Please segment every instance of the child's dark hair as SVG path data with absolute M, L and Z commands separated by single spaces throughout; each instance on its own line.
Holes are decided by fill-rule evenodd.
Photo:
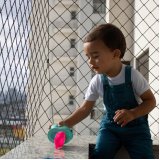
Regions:
M 84 43 L 89 42 L 91 42 L 98 39 L 101 39 L 108 48 L 112 51 L 116 49 L 119 49 L 121 52 L 120 58 L 123 58 L 126 48 L 126 43 L 125 38 L 123 34 L 119 28 L 112 24 L 108 23 L 106 24 L 102 24 L 94 28 L 87 36 L 84 41 Z

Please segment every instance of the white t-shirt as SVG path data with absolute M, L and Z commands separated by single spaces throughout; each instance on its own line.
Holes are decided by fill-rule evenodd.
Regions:
M 149 85 L 145 78 L 141 75 L 141 73 L 136 70 L 132 68 L 131 71 L 131 77 L 132 85 L 134 93 L 136 99 L 138 104 L 141 104 L 142 102 L 141 98 L 140 97 L 143 93 L 149 89 L 150 89 Z M 88 101 L 94 101 L 98 99 L 99 97 L 99 96 L 103 98 L 103 83 L 102 83 L 100 74 L 96 74 L 92 79 L 90 83 L 86 93 L 84 99 Z M 117 85 L 125 83 L 125 66 L 127 66 L 123 64 L 120 73 L 115 77 L 108 77 L 108 81 L 110 85 Z

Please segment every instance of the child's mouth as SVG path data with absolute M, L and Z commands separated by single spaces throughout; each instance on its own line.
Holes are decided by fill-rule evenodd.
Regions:
M 98 67 L 93 67 L 93 70 L 97 71 L 98 69 Z

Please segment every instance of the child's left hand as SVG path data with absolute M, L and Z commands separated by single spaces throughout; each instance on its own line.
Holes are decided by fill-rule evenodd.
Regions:
M 121 109 L 123 110 L 118 110 L 114 113 L 116 114 L 113 119 L 115 120 L 113 121 L 118 123 L 116 124 L 121 124 L 121 127 L 124 127 L 126 124 L 134 119 L 134 115 L 132 111 L 125 109 Z

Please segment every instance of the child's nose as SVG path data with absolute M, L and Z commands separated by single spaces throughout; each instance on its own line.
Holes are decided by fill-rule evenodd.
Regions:
M 93 58 L 90 58 L 89 60 L 89 64 L 93 64 Z

